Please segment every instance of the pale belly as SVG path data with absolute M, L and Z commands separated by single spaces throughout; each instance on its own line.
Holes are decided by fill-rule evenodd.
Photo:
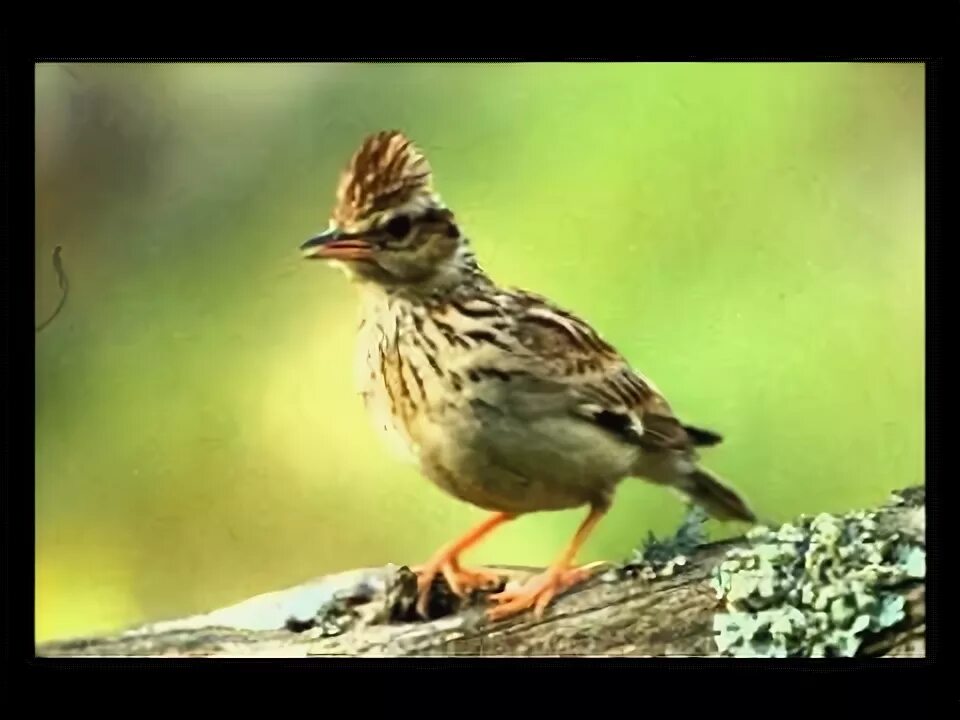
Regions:
M 630 474 L 639 457 L 639 448 L 621 442 L 601 428 L 562 411 L 524 412 L 524 403 L 517 403 L 516 385 L 488 379 L 482 382 L 469 381 L 468 367 L 448 357 L 445 369 L 459 369 L 463 385 L 454 391 L 424 365 L 415 378 L 407 375 L 404 384 L 417 409 L 399 412 L 396 368 L 390 363 L 396 348 L 388 342 L 396 334 L 381 324 L 379 331 L 370 327 L 361 335 L 356 360 L 356 382 L 373 425 L 395 456 L 416 464 L 427 479 L 455 498 L 487 510 L 519 513 L 566 509 L 608 501 L 619 481 Z
M 447 413 L 442 422 L 420 429 L 421 439 L 419 458 L 423 472 L 429 479 L 451 495 L 485 509 L 510 512 L 530 512 L 567 509 L 589 504 L 604 504 L 611 496 L 618 482 L 629 474 L 638 452 L 613 441 L 603 432 L 573 417 L 542 418 L 537 420 L 512 418 L 483 407 Z
M 604 431 L 574 417 L 517 418 L 496 410 L 494 406 L 467 400 L 424 408 L 405 424 L 390 412 L 388 395 L 375 376 L 364 389 L 365 404 L 376 429 L 394 456 L 417 465 L 424 477 L 453 497 L 487 510 L 520 513 L 574 508 L 588 504 L 604 504 L 612 494 L 618 482 L 629 474 L 638 457 L 638 450 L 617 441 Z

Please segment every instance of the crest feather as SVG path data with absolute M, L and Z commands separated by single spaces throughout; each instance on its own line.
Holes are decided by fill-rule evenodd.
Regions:
M 342 225 L 358 221 L 374 212 L 402 204 L 417 194 L 430 194 L 432 190 L 432 170 L 426 158 L 405 134 L 395 129 L 376 133 L 366 137 L 341 176 L 337 192 L 337 202 L 333 215 L 336 222 Z

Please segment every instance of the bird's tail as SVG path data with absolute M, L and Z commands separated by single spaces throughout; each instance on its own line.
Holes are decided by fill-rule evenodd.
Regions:
M 692 466 L 691 468 L 674 479 L 671 485 L 682 494 L 701 507 L 711 516 L 722 521 L 737 520 L 752 523 L 757 521 L 756 516 L 742 497 L 710 472 L 698 466 Z

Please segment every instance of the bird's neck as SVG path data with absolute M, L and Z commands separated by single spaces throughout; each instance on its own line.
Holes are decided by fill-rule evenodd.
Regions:
M 475 295 L 495 288 L 495 283 L 480 266 L 469 247 L 464 245 L 450 262 L 443 265 L 432 275 L 418 282 L 412 283 L 362 283 L 362 293 L 365 306 L 418 305 L 430 306 L 439 304 L 443 305 L 452 300 Z
M 381 286 L 369 284 L 361 286 L 361 300 L 365 313 L 399 312 L 416 308 L 430 309 L 445 306 L 452 302 L 465 300 L 487 293 L 496 288 L 494 281 L 481 272 L 453 282 L 443 282 L 421 283 L 414 285 Z

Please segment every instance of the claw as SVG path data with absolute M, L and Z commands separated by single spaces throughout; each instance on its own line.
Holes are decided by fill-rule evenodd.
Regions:
M 586 568 L 577 568 L 573 569 L 552 569 L 533 578 L 520 588 L 507 590 L 491 595 L 490 599 L 499 605 L 488 611 L 487 615 L 490 620 L 497 621 L 516 615 L 532 608 L 536 619 L 541 620 L 546 608 L 557 594 L 565 591 L 589 578 L 591 574 Z
M 460 598 L 465 598 L 471 591 L 495 587 L 502 581 L 502 577 L 492 572 L 462 568 L 456 558 L 448 558 L 411 568 L 417 574 L 418 596 L 416 607 L 418 614 L 425 619 L 429 619 L 427 608 L 432 584 L 437 574 L 442 574 L 452 592 Z
M 416 608 L 419 615 L 425 619 L 429 619 L 427 609 L 430 589 L 437 574 L 441 573 L 454 594 L 464 599 L 469 591 L 499 584 L 502 578 L 495 573 L 479 570 L 463 569 L 459 563 L 459 554 L 476 543 L 500 525 L 515 518 L 510 513 L 494 513 L 457 540 L 438 551 L 430 561 L 410 569 L 417 575 L 418 597 Z
M 561 556 L 548 571 L 533 578 L 519 589 L 508 590 L 492 595 L 491 600 L 499 605 L 488 611 L 487 616 L 491 621 L 501 620 L 518 614 L 532 607 L 536 620 L 542 619 L 544 611 L 556 594 L 564 591 L 584 581 L 592 575 L 592 569 L 605 563 L 595 563 L 577 568 L 569 567 L 581 546 L 605 512 L 604 507 L 592 507 L 590 512 Z

